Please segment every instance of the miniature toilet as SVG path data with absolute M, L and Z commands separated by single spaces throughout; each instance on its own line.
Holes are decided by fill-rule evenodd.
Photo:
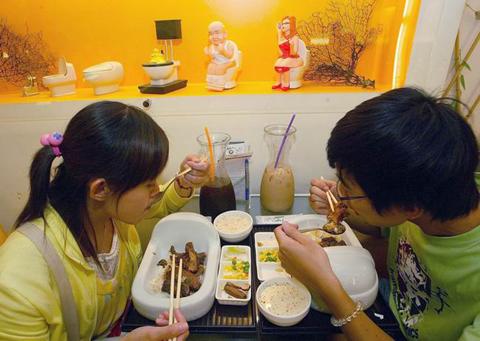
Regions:
M 124 70 L 122 64 L 116 61 L 110 61 L 92 66 L 83 70 L 84 79 L 89 85 L 93 87 L 94 93 L 96 95 L 100 95 L 109 93 L 117 91 L 122 80 L 124 75 Z
M 63 57 L 59 59 L 58 66 L 58 74 L 46 76 L 42 78 L 43 85 L 49 89 L 52 97 L 75 94 L 76 79 L 76 75 L 73 64 L 65 62 L 67 61 Z
M 235 66 L 228 68 L 224 75 L 207 75 L 207 88 L 214 90 L 230 89 L 236 87 L 237 84 L 236 79 L 241 68 L 242 62 L 242 52 L 238 48 L 235 42 L 229 40 L 228 43 L 232 45 L 234 50 L 232 59 L 235 61 Z
M 294 89 L 302 86 L 303 78 L 304 74 L 308 68 L 310 61 L 310 52 L 307 48 L 303 40 L 298 39 L 298 52 L 299 57 L 303 59 L 303 65 L 299 67 L 290 68 L 290 89 Z
M 152 63 L 144 64 L 142 65 L 143 69 L 151 79 L 151 85 L 164 85 L 172 82 L 178 80 L 178 67 L 181 63 L 178 61 L 172 61 L 164 63 L 158 64 Z

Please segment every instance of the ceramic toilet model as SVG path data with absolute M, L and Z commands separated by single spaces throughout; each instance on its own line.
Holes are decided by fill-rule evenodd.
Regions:
M 224 75 L 207 75 L 206 80 L 207 85 L 207 89 L 218 91 L 221 91 L 225 89 L 230 89 L 236 87 L 237 84 L 236 79 L 241 68 L 242 60 L 242 52 L 238 49 L 237 44 L 230 40 L 229 39 L 228 44 L 232 44 L 234 51 L 233 55 L 232 60 L 235 61 L 235 66 L 228 68 Z
M 92 66 L 83 70 L 84 79 L 93 89 L 95 95 L 101 95 L 117 91 L 122 80 L 124 75 L 124 70 L 122 64 L 116 61 L 109 61 L 103 63 Z
M 67 61 L 63 57 L 59 59 L 58 66 L 58 74 L 46 76 L 42 77 L 43 85 L 49 89 L 52 97 L 75 94 L 76 90 L 75 88 L 76 84 L 76 75 L 73 64 L 65 62 Z
M 170 61 L 163 63 L 150 63 L 142 65 L 143 69 L 151 79 L 151 85 L 164 85 L 178 80 L 178 68 L 181 62 L 177 61 Z
M 308 68 L 310 61 L 310 52 L 307 48 L 303 40 L 299 39 L 298 42 L 298 53 L 299 57 L 303 59 L 303 65 L 299 67 L 290 68 L 290 89 L 293 89 L 301 87 L 303 81 L 303 77 L 305 72 Z

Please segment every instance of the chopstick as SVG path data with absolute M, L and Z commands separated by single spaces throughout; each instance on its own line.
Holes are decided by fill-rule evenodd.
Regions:
M 332 212 L 334 212 L 334 205 L 331 198 L 331 194 L 330 191 L 327 191 L 326 194 L 329 205 Z
M 175 302 L 175 309 L 179 309 L 180 305 L 181 292 L 180 287 L 181 289 L 181 282 L 182 274 L 183 260 L 181 257 L 180 259 L 178 271 L 177 284 L 177 288 Z M 176 323 L 177 322 L 175 316 L 174 317 L 174 323 Z M 173 341 L 175 341 L 178 339 L 175 337 L 174 336 Z
M 188 167 L 182 171 L 178 173 L 172 178 L 167 182 L 165 184 L 161 184 L 158 186 L 159 190 L 159 192 L 165 192 L 168 187 L 179 177 L 188 173 L 192 170 L 190 167 Z
M 169 316 L 169 324 L 167 325 L 172 325 L 174 322 L 174 314 L 173 310 L 174 306 L 174 288 L 175 268 L 175 254 L 172 254 L 171 266 L 170 293 L 170 297 Z
M 326 192 L 327 198 L 329 202 L 330 206 L 330 207 L 334 212 L 334 208 L 331 207 L 333 206 L 331 202 L 332 200 L 334 204 L 338 204 L 338 201 L 329 188 Z M 322 180 L 326 180 L 325 179 L 322 175 L 321 178 Z

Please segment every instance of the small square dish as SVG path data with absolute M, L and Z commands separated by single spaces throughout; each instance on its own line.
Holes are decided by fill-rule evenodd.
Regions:
M 255 257 L 257 272 L 257 276 L 260 281 L 263 281 L 267 279 L 279 277 L 291 277 L 283 268 L 278 257 L 278 244 L 273 232 L 259 232 L 254 235 L 255 247 Z
M 224 245 L 222 249 L 220 260 L 215 297 L 220 304 L 229 305 L 247 305 L 251 298 L 251 252 L 250 247 L 241 245 Z

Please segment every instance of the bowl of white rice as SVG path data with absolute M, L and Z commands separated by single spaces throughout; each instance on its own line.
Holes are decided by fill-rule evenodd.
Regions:
M 256 299 L 260 312 L 264 315 L 267 320 L 276 325 L 281 326 L 291 326 L 298 323 L 308 314 L 311 302 L 311 295 L 305 286 L 296 280 L 289 278 L 277 277 L 262 282 L 258 288 L 256 294 Z
M 224 241 L 233 243 L 241 241 L 248 237 L 253 227 L 253 220 L 251 216 L 247 213 L 243 211 L 233 210 L 224 212 L 216 217 L 214 221 L 214 226 L 220 236 Z

